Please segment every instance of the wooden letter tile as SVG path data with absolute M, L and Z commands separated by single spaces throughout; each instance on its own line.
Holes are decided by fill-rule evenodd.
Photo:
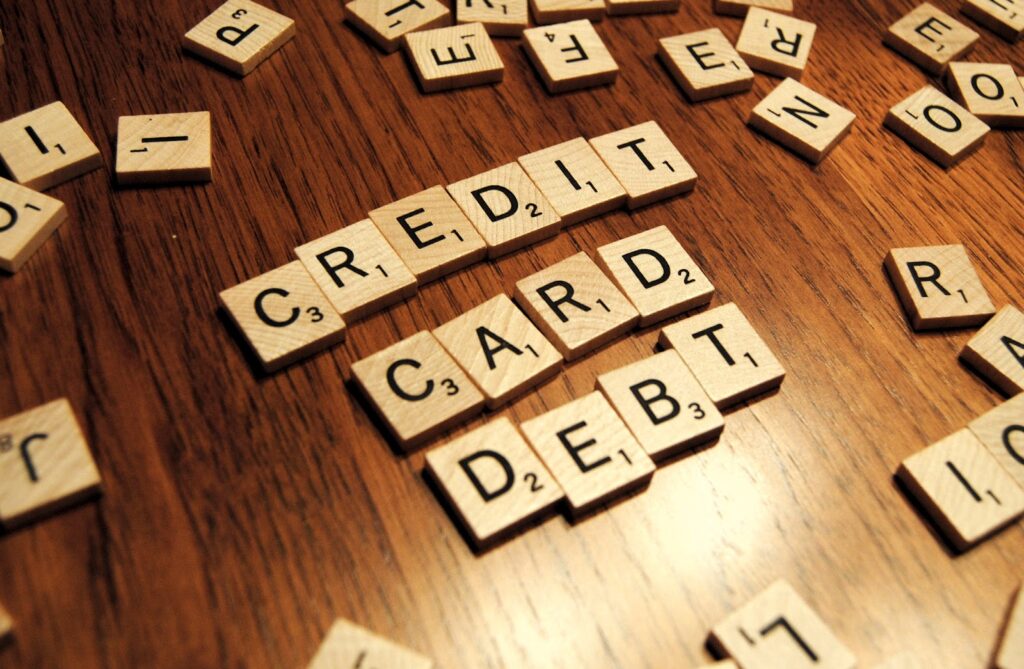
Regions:
M 680 0 L 607 0 L 607 9 L 609 16 L 615 16 L 660 13 L 672 13 L 677 12 L 681 4 Z
M 908 652 L 904 652 L 891 657 L 884 661 L 879 665 L 875 665 L 874 669 L 926 669 L 919 659 L 914 655 Z
M 743 668 L 828 669 L 852 669 L 856 664 L 856 659 L 815 612 L 785 580 L 779 580 L 713 627 L 710 637 L 711 645 L 732 658 Z
M 579 20 L 601 21 L 605 15 L 606 9 L 604 0 L 529 0 L 534 20 L 536 24 L 541 26 Z
M 884 123 L 911 145 L 943 167 L 950 167 L 976 149 L 980 147 L 989 131 L 989 127 L 955 102 L 929 84 L 893 107 L 887 113 Z
M 428 282 L 468 266 L 484 258 L 486 254 L 486 244 L 479 234 L 457 205 L 441 186 L 435 186 L 370 212 L 370 218 L 421 284 Z
M 581 252 L 517 282 L 515 289 L 515 300 L 568 360 L 573 360 L 611 341 L 630 330 L 639 320 L 638 312 L 624 295 L 586 254 Z
M 778 12 L 793 12 L 793 0 L 714 0 L 714 11 L 719 14 L 741 17 L 745 17 L 751 7 L 758 7 Z
M 1024 588 L 1018 588 L 1013 600 L 1012 605 L 1005 624 L 1000 645 L 994 665 L 995 669 L 1024 669 L 1024 593 Z
M 469 375 L 484 394 L 489 408 L 496 408 L 555 374 L 561 366 L 562 356 L 506 295 L 501 294 L 435 329 L 433 333 L 449 353 Z
M 524 247 L 556 234 L 562 227 L 561 218 L 518 163 L 510 163 L 450 185 L 446 189 L 486 242 L 489 256 L 493 258 Z
M 7 528 L 12 528 L 53 513 L 99 493 L 101 479 L 69 401 L 62 398 L 10 417 L 0 420 L 0 524 Z
M 949 64 L 947 79 L 948 86 L 954 95 L 971 113 L 990 126 L 995 127 L 1024 127 L 1024 88 L 1010 64 L 954 62 Z M 1021 9 L 1024 16 L 1024 4 Z
M 508 418 L 501 417 L 426 454 L 426 467 L 472 537 L 476 546 L 481 547 L 495 543 L 530 521 L 549 512 L 556 503 L 564 498 L 564 493 L 543 464 Z
M 591 145 L 626 191 L 628 208 L 633 209 L 692 190 L 697 180 L 697 174 L 672 143 L 655 121 L 645 123 L 597 137 L 590 140 Z
M 204 112 L 119 117 L 116 158 L 116 176 L 119 184 L 159 184 L 210 181 L 212 177 L 211 152 L 211 132 L 210 113 Z
M 594 392 L 523 423 L 521 429 L 535 450 L 564 491 L 573 515 L 584 514 L 603 502 L 629 490 L 646 485 L 654 474 L 654 465 L 602 394 Z
M 967 342 L 959 357 L 976 369 L 987 381 L 1007 395 L 1015 395 L 1024 389 L 1024 314 L 1014 306 L 1007 305 L 998 311 L 994 317 L 971 339 Z
M 0 177 L 0 269 L 13 273 L 17 271 L 67 217 L 67 210 L 62 202 Z
M 581 137 L 520 157 L 518 162 L 561 217 L 563 225 L 570 225 L 615 209 L 625 203 L 627 195 L 622 186 L 587 141 Z
M 489 34 L 493 36 L 519 37 L 528 24 L 528 5 L 527 0 L 455 0 L 454 5 L 458 24 L 482 23 Z
M 1013 42 L 1019 40 L 1024 33 L 1024 4 L 1019 0 L 966 0 L 962 6 L 961 11 L 978 23 L 1007 40 Z
M 184 49 L 239 76 L 245 76 L 291 39 L 296 33 L 295 21 L 251 0 L 228 0 L 188 32 L 184 38 Z
M 895 287 L 900 300 L 915 330 L 977 326 L 985 322 L 995 313 L 995 309 L 968 256 L 965 248 L 961 245 L 936 246 L 892 249 L 885 259 L 884 266 Z
M 342 340 L 345 333 L 345 324 L 300 261 L 294 261 L 220 292 L 221 304 L 250 344 L 266 372 L 272 372 Z
M 504 65 L 483 25 L 476 23 L 412 32 L 405 35 L 405 46 L 423 91 L 427 93 L 499 82 L 503 79 Z
M 969 429 L 964 428 L 909 457 L 900 464 L 897 475 L 957 550 L 964 551 L 1001 529 L 1024 514 L 1024 492 Z
M 338 313 L 349 323 L 416 294 L 417 280 L 370 220 L 363 220 L 296 248 L 295 253 Z
M 619 67 L 589 20 L 582 19 L 565 23 L 527 29 L 523 33 L 525 49 L 550 93 L 559 93 L 613 83 L 618 76 Z
M 411 650 L 344 619 L 337 619 L 327 634 L 307 669 L 433 669 L 434 663 L 429 659 Z
M 780 84 L 753 109 L 748 121 L 750 126 L 814 164 L 821 162 L 825 157 L 849 132 L 856 117 L 853 113 L 795 80 L 787 78 Z
M 647 454 L 656 462 L 719 436 L 724 427 L 724 419 L 692 373 L 674 351 L 665 351 L 598 377 L 597 385 L 617 411 Z
M 740 669 L 738 665 L 732 660 L 725 660 L 719 661 L 709 665 L 704 665 L 697 669 Z
M 757 7 L 750 7 L 735 49 L 741 54 L 752 69 L 779 77 L 800 78 L 806 65 L 816 30 L 816 25 L 796 18 Z
M 754 80 L 754 74 L 718 27 L 705 30 L 659 39 L 659 55 L 676 82 L 683 90 L 690 101 L 695 102 L 750 90 Z
M 346 20 L 351 23 L 384 52 L 391 53 L 398 49 L 404 35 L 410 32 L 449 25 L 451 21 L 450 11 L 447 7 L 436 0 L 354 0 L 345 4 Z
M 979 38 L 978 34 L 965 25 L 926 1 L 889 27 L 883 39 L 884 43 L 898 52 L 930 74 L 939 75 L 945 70 L 947 63 L 968 52 Z
M 1018 394 L 971 422 L 968 426 L 973 433 L 1011 476 L 1024 490 L 1024 394 Z
M 708 303 L 714 294 L 714 287 L 667 227 L 659 226 L 597 248 L 597 262 L 600 266 L 629 299 L 640 314 L 639 327 L 644 327 Z
M 399 445 L 407 449 L 419 445 L 455 424 L 482 410 L 485 398 L 453 359 L 430 332 L 422 331 L 352 365 L 353 377 L 383 419 Z
M 0 157 L 14 181 L 33 189 L 44 190 L 65 182 L 102 166 L 102 159 L 98 149 L 62 102 L 58 101 L 23 114 L 0 124 Z
M 660 340 L 663 346 L 675 349 L 719 408 L 725 408 L 767 391 L 780 385 L 786 373 L 774 355 L 735 304 L 729 303 L 671 325 L 662 330 Z

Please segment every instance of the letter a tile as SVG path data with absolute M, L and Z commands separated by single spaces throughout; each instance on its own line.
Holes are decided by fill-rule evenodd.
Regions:
M 67 210 L 62 202 L 0 177 L 0 269 L 13 273 L 17 271 L 67 217 Z
M 407 33 L 404 38 L 406 49 L 423 91 L 427 93 L 499 82 L 503 79 L 504 65 L 488 34 L 481 23 L 476 23 Z
M 1024 490 L 1024 394 L 1018 394 L 969 423 L 968 427 L 993 456 L 1014 479 L 1020 487 Z
M 14 181 L 32 189 L 45 190 L 89 172 L 102 166 L 102 159 L 98 149 L 62 102 L 58 101 L 23 114 L 0 124 L 0 157 Z
M 1015 395 L 1024 390 L 1024 313 L 1014 306 L 1008 305 L 998 311 L 974 337 L 969 340 L 959 356 L 980 373 L 987 381 L 1007 395 Z
M 986 124 L 932 86 L 927 85 L 915 93 L 892 107 L 887 114 L 884 124 L 900 136 L 909 144 L 943 167 L 950 167 L 981 146 L 990 128 Z
M 119 184 L 162 184 L 210 181 L 212 177 L 211 152 L 211 125 L 209 112 L 195 112 L 157 115 L 123 116 L 119 118 L 116 158 L 116 176 Z
M 995 309 L 968 256 L 963 245 L 893 248 L 886 257 L 884 265 L 915 330 L 978 326 L 995 314 Z
M 560 93 L 613 83 L 618 76 L 619 67 L 589 20 L 581 19 L 575 21 L 528 29 L 523 32 L 524 48 L 550 93 Z
M 831 150 L 848 134 L 856 116 L 850 111 L 794 80 L 787 78 L 754 108 L 748 120 L 750 126 L 814 164 L 820 163 Z
M 627 192 L 627 207 L 633 209 L 692 190 L 697 180 L 696 173 L 656 122 L 650 121 L 645 123 L 603 135 L 589 140 L 591 145 Z
M 968 52 L 979 38 L 978 34 L 965 25 L 931 4 L 925 2 L 890 26 L 884 36 L 883 42 L 920 67 L 929 74 L 938 76 L 943 72 L 949 62 Z
M 757 7 L 752 7 L 748 12 L 736 45 L 737 52 L 742 55 L 749 66 L 755 70 L 779 77 L 800 78 L 807 62 L 816 30 L 816 25 L 812 23 Z
M 337 619 L 327 634 L 307 669 L 433 669 L 434 663 L 429 659 L 407 648 L 343 619 Z
M 296 33 L 295 21 L 272 10 L 249 0 L 228 0 L 188 32 L 184 38 L 184 49 L 239 76 L 245 76 L 291 39 Z
M 659 39 L 659 55 L 676 82 L 683 90 L 690 101 L 695 102 L 750 90 L 754 80 L 754 74 L 718 27 L 705 30 Z
M 570 225 L 617 208 L 626 201 L 627 196 L 623 187 L 587 141 L 581 137 L 518 158 L 520 165 L 552 205 L 562 220 L 563 225 Z

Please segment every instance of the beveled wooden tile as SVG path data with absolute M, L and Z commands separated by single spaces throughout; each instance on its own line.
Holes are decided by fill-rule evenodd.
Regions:
M 7 528 L 14 528 L 53 513 L 100 493 L 101 478 L 70 403 L 62 398 L 0 420 L 0 524 Z
M 754 74 L 718 27 L 659 39 L 659 56 L 677 83 L 683 90 L 690 101 L 695 102 L 750 90 L 754 80 Z
M 755 669 L 852 669 L 856 664 L 856 659 L 819 616 L 785 580 L 778 580 L 716 625 L 711 632 L 709 643 L 736 661 L 741 667 Z
M 932 86 L 927 85 L 892 107 L 887 114 L 884 124 L 899 135 L 909 144 L 943 167 L 949 167 L 961 160 L 982 145 L 989 127 L 951 99 Z
M 560 93 L 613 83 L 618 75 L 619 67 L 589 20 L 581 19 L 558 24 L 526 29 L 523 33 L 525 50 L 550 93 Z
M 8 180 L 0 178 L 0 269 L 11 273 L 16 272 L 56 229 L 62 223 L 67 219 L 67 211 L 63 202 L 37 192 Z
M 1024 89 L 1012 66 L 1008 64 L 953 62 L 948 65 L 947 78 L 947 85 L 953 96 L 978 118 L 991 127 L 1004 127 L 1017 128 L 1024 127 Z M 1024 16 L 1024 3 L 1020 9 Z
M 517 282 L 515 288 L 515 300 L 537 326 L 568 360 L 573 360 L 611 341 L 629 331 L 639 320 L 638 312 L 624 295 L 586 254 L 581 252 Z
M 379 352 L 353 363 L 351 367 L 353 378 L 384 421 L 395 440 L 406 450 L 421 444 L 454 425 L 481 411 L 484 405 L 484 397 L 456 362 L 430 332 L 422 331 Z
M 771 351 L 736 305 L 728 303 L 671 325 L 661 331 L 660 340 L 663 346 L 673 348 L 681 357 L 719 408 L 725 408 L 765 392 L 780 385 L 786 373 Z
M 417 280 L 370 220 L 365 219 L 295 248 L 295 253 L 335 309 L 346 322 L 351 322 L 412 296 L 417 292 Z
M 657 13 L 673 13 L 678 11 L 681 3 L 680 0 L 606 0 L 608 16 L 614 16 L 633 15 Z
M 1016 306 L 1008 305 L 1002 308 L 967 343 L 961 352 L 960 358 L 972 365 L 987 381 L 1007 395 L 1015 395 L 1024 389 L 1024 315 Z
M 966 0 L 961 6 L 962 12 L 981 25 L 1007 40 L 1013 42 L 1019 40 L 1024 33 L 1024 7 L 1019 0 Z
M 625 190 L 587 141 L 581 137 L 520 157 L 517 161 L 551 204 L 562 220 L 563 225 L 570 225 L 612 210 L 622 205 L 627 197 Z
M 814 164 L 820 163 L 831 150 L 849 133 L 856 116 L 847 109 L 793 79 L 787 78 L 754 107 L 748 120 L 750 126 Z
M 403 36 L 410 32 L 445 26 L 451 24 L 451 14 L 446 6 L 436 0 L 353 0 L 345 5 L 345 20 L 354 26 L 384 52 L 389 53 L 396 51 L 401 45 Z
M 659 226 L 597 248 L 596 262 L 628 298 L 640 314 L 639 326 L 644 327 L 709 303 L 714 293 L 713 285 L 666 226 Z
M 484 258 L 487 251 L 485 242 L 458 206 L 441 186 L 435 186 L 369 212 L 369 217 L 402 260 L 422 284 L 464 268 Z
M 895 287 L 900 300 L 915 330 L 976 326 L 985 322 L 995 313 L 995 309 L 963 246 L 959 244 L 891 249 L 884 260 L 884 266 Z
M 959 551 L 964 551 L 1018 519 L 1024 512 L 1024 492 L 971 431 L 964 428 L 905 459 L 901 464 L 896 474 L 950 542 Z
M 619 495 L 647 484 L 653 475 L 655 466 L 601 393 L 594 392 L 521 424 L 522 432 L 564 491 L 572 514 L 578 516 Z
M 736 44 L 736 50 L 753 70 L 780 77 L 800 78 L 807 63 L 816 30 L 816 24 L 758 7 L 751 7 L 747 13 L 741 32 Z
M 880 664 L 874 666 L 874 669 L 926 669 L 923 663 L 914 655 L 908 652 L 904 652 L 891 657 L 887 659 Z
M 895 50 L 930 74 L 935 75 L 941 74 L 949 62 L 958 58 L 970 50 L 979 37 L 977 33 L 930 3 L 924 2 L 890 26 L 883 37 L 884 43 Z
M 740 669 L 738 665 L 732 660 L 726 659 L 707 665 L 703 665 L 697 669 Z
M 716 438 L 724 429 L 724 419 L 704 390 L 676 352 L 665 351 L 599 376 L 596 385 L 603 392 L 647 454 L 656 461 L 670 457 L 699 444 Z
M 714 11 L 719 14 L 741 17 L 745 17 L 751 7 L 758 7 L 778 12 L 793 12 L 793 0 L 714 0 Z
M 426 456 L 426 469 L 434 479 L 478 547 L 490 545 L 502 539 L 523 525 L 549 512 L 564 496 L 563 491 L 517 429 L 507 417 L 502 416 L 450 442 L 429 451 Z
M 1013 478 L 1021 488 L 1024 488 L 1024 392 L 1002 403 L 969 423 L 968 428 Z
M 405 47 L 423 92 L 434 92 L 500 82 L 504 75 L 504 65 L 489 35 L 481 22 L 412 32 L 404 36 Z
M 252 348 L 265 371 L 272 372 L 343 340 L 345 333 L 345 324 L 301 262 L 296 260 L 220 292 L 220 303 Z
M 102 158 L 98 149 L 62 102 L 57 101 L 10 119 L 0 124 L 0 157 L 13 180 L 27 187 L 39 190 L 45 190 L 103 166 Z
M 433 661 L 426 657 L 349 621 L 339 618 L 332 625 L 310 663 L 306 669 L 432 669 L 434 665 Z
M 496 408 L 557 373 L 561 366 L 562 356 L 555 348 L 505 294 L 500 294 L 435 329 L 432 333 L 484 393 L 489 408 Z
M 528 24 L 528 0 L 454 0 L 454 7 L 457 24 L 481 23 L 489 34 L 493 36 L 510 37 L 519 37 Z
M 605 0 L 529 0 L 530 8 L 534 21 L 539 26 L 543 26 L 581 20 L 600 21 L 604 18 L 606 11 Z
M 1019 586 L 1011 602 L 1011 606 L 1003 630 L 994 665 L 995 669 L 1024 669 L 1024 595 L 1022 595 L 1023 588 Z
M 211 136 L 210 112 L 199 112 L 119 117 L 118 126 L 115 174 L 120 185 L 148 184 L 165 184 L 210 181 L 212 177 Z
M 247 0 L 228 0 L 184 35 L 184 49 L 239 76 L 245 76 L 291 39 L 296 33 L 295 21 L 265 6 Z
M 636 208 L 692 190 L 697 180 L 697 174 L 656 122 L 650 121 L 644 123 L 596 137 L 588 141 L 627 192 L 627 206 L 631 209 Z
M 448 192 L 481 235 L 488 247 L 488 255 L 493 258 L 524 247 L 556 234 L 562 227 L 561 219 L 553 207 L 516 161 L 446 186 Z

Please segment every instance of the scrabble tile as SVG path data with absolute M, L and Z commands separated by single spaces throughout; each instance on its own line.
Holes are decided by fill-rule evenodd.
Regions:
M 980 36 L 968 27 L 926 1 L 890 26 L 884 36 L 883 42 L 932 75 L 939 75 L 945 70 L 947 63 L 968 52 Z
M 0 524 L 7 528 L 13 528 L 58 511 L 99 493 L 101 479 L 70 403 L 62 398 L 9 417 L 0 421 Z
M 434 92 L 500 82 L 504 75 L 504 65 L 490 37 L 482 24 L 476 23 L 412 32 L 404 36 L 406 50 L 412 63 L 423 92 Z
M 633 209 L 692 190 L 697 181 L 697 174 L 672 143 L 655 121 L 644 123 L 600 136 L 588 141 L 626 191 L 628 208 Z
M 915 330 L 978 326 L 995 314 L 995 309 L 963 246 L 950 245 L 891 249 L 885 258 L 884 266 L 896 290 L 900 300 Z
M 754 80 L 754 74 L 718 27 L 659 39 L 659 56 L 676 82 L 683 90 L 690 101 L 696 102 L 750 90 Z
M 980 120 L 993 127 L 1024 127 L 1024 87 L 1016 75 L 1012 66 L 1004 64 L 954 62 L 949 64 L 947 76 L 948 86 L 955 98 Z M 1024 3 L 1021 10 L 1024 15 Z
M 445 26 L 451 24 L 451 16 L 448 8 L 436 0 L 354 0 L 345 5 L 346 20 L 352 24 L 384 52 L 389 53 L 396 51 L 401 44 L 404 35 L 413 31 Z
M 601 393 L 594 392 L 525 422 L 521 426 L 522 431 L 565 493 L 572 515 L 582 515 L 615 496 L 646 485 L 653 475 L 654 465 Z
M 347 323 L 354 321 L 414 295 L 417 290 L 417 280 L 370 220 L 365 219 L 295 248 L 295 253 L 335 309 Z
M 663 13 L 673 13 L 679 10 L 680 4 L 680 0 L 607 0 L 607 12 L 609 16 L 636 15 L 640 14 Z
M 660 341 L 663 346 L 675 349 L 719 408 L 728 407 L 779 386 L 786 373 L 774 355 L 735 304 L 728 303 L 671 325 L 661 330 Z
M 745 17 L 751 7 L 758 7 L 778 12 L 793 12 L 793 0 L 714 0 L 714 11 L 719 14 L 741 17 Z
M 466 267 L 484 258 L 486 254 L 486 244 L 459 207 L 441 186 L 435 186 L 370 212 L 369 217 L 421 284 L 428 282 Z
M 1024 390 L 1024 314 L 1016 307 L 1008 305 L 1000 309 L 992 319 L 968 341 L 959 357 L 968 363 L 984 377 L 987 381 L 1007 395 L 1015 395 Z
M 9 639 L 13 631 L 13 620 L 1 604 L 0 606 L 0 645 L 8 639 Z M 0 38 L 0 44 L 2 44 L 2 38 Z
M 345 324 L 300 261 L 294 261 L 220 292 L 220 303 L 251 346 L 266 372 L 272 372 L 343 340 L 345 332 Z
M 562 356 L 505 294 L 500 294 L 435 329 L 432 333 L 484 393 L 488 408 L 496 408 L 555 374 L 561 368 Z
M 457 23 L 462 24 L 482 23 L 490 35 L 497 36 L 519 37 L 528 24 L 528 5 L 527 0 L 455 0 L 454 4 Z
M 724 428 L 724 419 L 692 373 L 675 351 L 664 351 L 637 362 L 599 376 L 596 384 L 614 407 L 647 454 L 655 461 L 662 460 L 718 436 Z
M 573 360 L 617 338 L 630 330 L 639 320 L 638 312 L 624 295 L 586 254 L 581 252 L 521 280 L 516 283 L 514 296 L 516 301 L 567 360 Z
M 531 9 L 535 23 L 541 26 L 579 20 L 601 21 L 606 13 L 606 8 L 604 0 L 529 0 Z
M 1013 478 L 1021 488 L 1024 488 L 1024 394 L 1018 394 L 969 423 L 968 428 Z
M 981 25 L 1007 40 L 1012 42 L 1020 39 L 1024 32 L 1024 4 L 1019 0 L 966 0 L 961 7 L 962 12 Z
M 417 446 L 456 424 L 481 411 L 484 404 L 484 397 L 459 366 L 430 332 L 422 331 L 381 351 L 356 362 L 352 366 L 353 378 L 385 422 L 389 430 L 399 445 L 407 449 Z
M 634 305 L 640 315 L 639 327 L 644 327 L 708 303 L 714 294 L 714 287 L 667 227 L 659 226 L 597 248 L 597 263 Z
M 753 109 L 748 120 L 750 126 L 814 164 L 820 163 L 831 150 L 848 134 L 856 116 L 850 111 L 793 79 L 787 78 L 781 83 Z
M 956 549 L 963 551 L 985 539 L 1024 514 L 1024 492 L 969 429 L 964 428 L 914 454 L 902 462 L 896 474 L 910 492 Z
M 1024 595 L 1022 595 L 1022 588 L 1018 588 L 1013 600 L 1002 634 L 1000 645 L 995 660 L 995 669 L 1024 669 Z
M 729 656 L 743 668 L 779 668 L 852 669 L 856 664 L 856 659 L 815 612 L 785 580 L 779 580 L 713 627 L 710 637 L 710 644 Z
M 875 665 L 875 669 L 926 669 L 917 657 L 909 653 L 904 652 L 889 658 L 878 665 Z
M 432 669 L 435 665 L 431 660 L 413 651 L 346 620 L 338 618 L 333 624 L 307 669 Z
M 119 117 L 116 159 L 116 176 L 119 184 L 159 184 L 210 181 L 212 177 L 210 113 L 204 112 L 133 116 Z
M 12 273 L 17 271 L 67 217 L 67 210 L 62 202 L 0 177 L 0 269 Z
M 562 222 L 560 216 L 518 163 L 513 162 L 447 186 L 448 192 L 483 238 L 488 248 L 488 255 L 493 258 L 527 246 L 554 235 L 562 228 Z
M 188 32 L 184 38 L 184 49 L 239 76 L 245 76 L 291 39 L 296 33 L 295 21 L 264 6 L 248 0 L 228 0 Z
M 58 101 L 23 114 L 0 124 L 0 157 L 14 181 L 32 189 L 45 190 L 89 172 L 102 166 L 102 158 L 97 148 L 63 103 Z
M 586 18 L 574 21 L 527 29 L 523 33 L 525 50 L 550 93 L 560 93 L 614 83 L 620 69 L 591 23 Z
M 525 524 L 549 512 L 564 496 L 561 488 L 509 419 L 500 417 L 442 446 L 432 449 L 426 456 L 426 470 L 435 481 L 478 547 L 491 545 Z
M 626 201 L 627 196 L 625 190 L 586 140 L 577 138 L 521 157 L 518 162 L 561 217 L 563 225 L 570 225 L 607 212 L 619 207 Z
M 780 77 L 800 78 L 806 65 L 816 30 L 816 24 L 758 7 L 750 7 L 735 48 L 751 68 L 760 72 Z
M 722 660 L 709 665 L 704 665 L 697 669 L 739 669 L 739 666 L 732 660 Z
M 887 114 L 884 124 L 899 135 L 909 144 L 943 167 L 950 167 L 981 146 L 989 130 L 988 126 L 932 86 L 927 85 L 891 108 Z

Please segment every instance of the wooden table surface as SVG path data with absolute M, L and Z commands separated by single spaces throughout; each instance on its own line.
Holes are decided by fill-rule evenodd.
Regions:
M 992 132 L 980 152 L 945 172 L 881 126 L 886 109 L 926 83 L 926 75 L 880 43 L 884 29 L 916 2 L 797 0 L 797 15 L 819 25 L 804 82 L 858 114 L 852 134 L 815 168 L 745 127 L 747 113 L 778 81 L 759 74 L 752 93 L 689 105 L 655 57 L 657 38 L 717 25 L 734 41 L 742 21 L 712 14 L 709 0 L 686 0 L 677 14 L 607 19 L 597 27 L 622 69 L 614 86 L 552 97 L 545 93 L 516 38 L 497 42 L 507 70 L 502 84 L 425 97 L 401 54 L 383 55 L 345 23 L 339 0 L 278 0 L 274 7 L 298 21 L 298 36 L 243 80 L 181 53 L 181 36 L 217 4 L 207 0 L 23 1 L 0 4 L 1 119 L 62 99 L 98 144 L 107 167 L 48 191 L 67 203 L 71 217 L 19 273 L 0 278 L 0 416 L 67 395 L 78 413 L 104 479 L 103 497 L 0 538 L 0 599 L 17 620 L 15 640 L 0 650 L 2 667 L 302 667 L 335 617 L 344 616 L 435 658 L 439 667 L 688 667 L 711 659 L 704 646 L 709 627 L 779 577 L 789 579 L 867 668 L 900 651 L 913 651 L 930 667 L 987 667 L 1010 596 L 1023 575 L 1024 533 L 1020 523 L 963 556 L 954 557 L 892 481 L 898 462 L 997 404 L 999 395 L 956 360 L 971 331 L 913 334 L 881 267 L 889 247 L 960 242 L 967 246 L 996 305 L 1021 302 L 1024 133 Z M 789 371 L 780 392 L 730 412 L 719 443 L 659 468 L 649 489 L 574 526 L 558 515 L 482 555 L 474 554 L 421 476 L 424 452 L 397 456 L 346 384 L 351 363 L 421 329 L 435 327 L 561 258 L 663 223 L 671 227 L 718 288 L 714 304 L 736 301 Z M 416 297 L 351 326 L 345 342 L 269 377 L 257 373 L 217 306 L 218 291 L 292 260 L 292 247 L 364 217 L 369 210 L 433 185 L 450 183 L 580 134 L 589 137 L 654 119 L 700 174 L 695 192 L 631 213 L 619 211 L 584 222 L 539 245 L 425 286 Z M 125 189 L 112 187 L 113 138 L 119 115 L 209 109 L 214 125 L 214 181 L 201 186 Z M 590 355 L 501 412 L 521 421 L 591 391 L 597 374 L 651 354 L 659 329 L 652 326 Z M 1024 64 L 1024 50 L 982 29 L 971 60 Z M 960 2 L 935 0 L 954 15 Z

